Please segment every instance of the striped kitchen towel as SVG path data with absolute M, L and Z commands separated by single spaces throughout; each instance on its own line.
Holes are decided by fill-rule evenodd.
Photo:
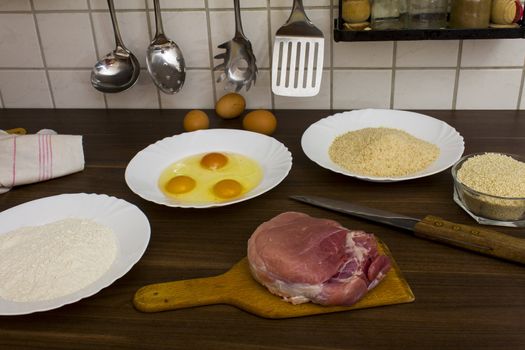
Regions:
M 72 135 L 57 135 L 53 130 L 43 130 L 33 135 L 15 135 L 0 133 L 0 193 L 6 192 L 15 186 L 43 181 L 84 170 L 84 158 L 82 142 L 82 136 Z

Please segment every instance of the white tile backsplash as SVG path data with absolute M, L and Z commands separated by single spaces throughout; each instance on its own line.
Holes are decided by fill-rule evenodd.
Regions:
M 3 0 L 1 1 L 0 2 L 0 11 L 30 11 L 31 9 L 31 5 L 29 0 Z
M 243 30 L 246 36 L 251 43 L 256 60 L 257 66 L 261 68 L 268 68 L 270 64 L 269 56 L 268 29 L 268 23 L 266 11 L 245 11 L 241 13 Z M 213 51 L 213 56 L 226 51 L 217 47 L 219 45 L 232 39 L 235 33 L 235 22 L 233 10 L 215 11 L 210 14 L 210 26 Z M 214 59 L 214 66 L 220 64 L 223 60 Z
M 154 109 L 159 108 L 159 101 L 157 89 L 146 70 L 142 70 L 137 81 L 134 86 L 122 92 L 106 94 L 108 108 L 126 108 L 149 109 Z
M 32 14 L 0 14 L 0 67 L 43 67 L 43 62 L 34 21 Z
M 93 66 L 97 60 L 91 26 L 89 15 L 88 13 L 40 13 L 36 15 L 42 42 L 42 48 L 45 56 L 47 67 L 60 68 L 88 68 Z
M 33 0 L 35 10 L 80 10 L 87 9 L 88 5 L 87 0 Z
M 524 65 L 525 51 L 525 40 L 521 39 L 502 39 L 498 40 L 465 40 L 463 43 L 463 49 L 461 63 L 461 67 L 490 67 L 501 66 L 505 67 L 510 66 L 518 66 L 522 67 Z
M 252 0 L 248 1 L 240 2 L 240 6 L 241 10 L 247 8 L 266 8 L 267 4 L 267 0 Z M 212 8 L 233 8 L 233 0 L 211 0 L 213 1 L 209 1 L 209 7 Z
M 144 0 L 114 0 L 114 5 L 116 10 L 127 9 L 145 9 L 146 4 Z M 94 9 L 103 9 L 108 10 L 108 4 L 107 0 L 90 0 L 91 8 Z
M 187 67 L 196 68 L 210 68 L 210 59 L 206 16 L 203 11 L 186 11 L 182 12 L 162 11 L 162 19 L 165 35 L 176 43 L 182 51 L 185 61 Z M 154 13 L 151 11 L 150 16 L 152 39 L 155 34 L 155 22 Z
M 53 105 L 45 72 L 44 70 L 0 70 L 0 88 L 5 108 L 52 108 Z
M 161 10 L 168 9 L 183 9 L 204 8 L 205 4 L 204 0 L 160 0 L 160 4 Z M 154 9 L 153 0 L 148 0 L 148 4 L 150 9 Z M 211 2 L 216 0 L 207 0 Z
M 437 109 L 442 108 L 451 109 L 452 107 L 456 70 L 445 69 L 439 70 L 426 69 L 428 70 L 396 70 L 394 93 L 394 108 L 403 109 Z
M 275 105 L 275 109 L 330 109 L 330 98 L 331 88 L 330 73 L 327 69 L 323 71 L 322 81 L 319 94 L 315 96 L 311 97 L 294 97 L 276 96 L 274 97 Z M 298 105 L 302 106 L 299 108 Z
M 143 11 L 139 12 L 133 11 L 131 12 L 117 12 L 117 20 L 124 45 L 136 56 L 142 67 L 146 68 L 146 49 L 150 41 L 148 29 L 147 14 Z M 92 15 L 96 40 L 97 40 L 98 50 L 100 58 L 115 49 L 116 45 L 109 12 L 94 12 Z M 93 66 L 96 61 L 90 62 Z
M 330 0 L 303 0 L 304 7 L 309 6 L 329 6 L 330 4 Z M 273 7 L 289 7 L 291 10 L 292 4 L 293 3 L 289 0 L 270 0 L 270 5 Z M 307 14 L 309 17 L 310 10 L 307 9 Z
M 392 74 L 392 70 L 385 70 L 371 69 L 369 70 L 335 70 L 333 76 L 333 105 L 334 109 L 350 109 L 373 108 L 390 108 Z
M 334 58 L 333 63 L 334 67 L 360 68 L 364 67 L 375 68 L 392 67 L 393 61 L 393 41 L 388 41 L 386 42 L 344 42 L 334 43 Z
M 211 74 L 209 70 L 186 70 L 186 77 L 185 82 L 181 91 L 172 95 L 161 93 L 160 92 L 162 108 L 185 109 L 209 109 L 214 107 L 214 99 L 213 88 L 214 86 Z
M 96 61 L 115 48 L 114 36 L 106 0 L 0 0 L 0 108 L 182 108 L 186 109 L 213 108 L 216 100 L 225 93 L 225 84 L 214 82 L 219 74 L 211 69 L 222 62 L 212 57 L 225 51 L 216 47 L 234 36 L 233 0 L 160 0 L 165 32 L 182 49 L 187 67 L 187 77 L 183 90 L 175 95 L 167 95 L 158 91 L 148 75 L 145 62 L 146 49 L 155 32 L 153 0 L 114 0 L 119 24 L 124 43 L 138 57 L 142 69 L 138 84 L 123 93 L 103 95 L 90 85 L 89 73 Z M 304 0 L 307 16 L 324 32 L 325 40 L 323 80 L 319 96 L 304 98 L 293 98 L 273 95 L 271 91 L 271 57 L 275 32 L 289 19 L 292 0 L 241 0 L 241 11 L 244 30 L 254 49 L 259 70 L 257 82 L 249 91 L 241 90 L 247 101 L 247 108 L 320 109 L 393 108 L 414 109 L 525 109 L 524 93 L 520 92 L 525 71 L 525 39 L 416 41 L 333 42 L 333 19 L 337 14 L 338 0 Z
M 455 40 L 435 40 L 424 40 L 422 41 L 401 41 L 397 43 L 396 62 L 396 67 L 456 67 L 458 60 L 459 41 Z
M 89 108 L 93 109 L 100 108 L 105 108 L 104 97 L 102 93 L 94 89 L 90 82 L 90 78 L 91 70 L 63 70 L 57 71 L 51 70 L 49 73 L 51 87 L 55 101 L 56 108 Z
M 457 104 L 457 109 L 516 109 L 521 81 L 522 69 L 500 69 L 468 70 L 464 69 L 460 71 L 458 87 Z

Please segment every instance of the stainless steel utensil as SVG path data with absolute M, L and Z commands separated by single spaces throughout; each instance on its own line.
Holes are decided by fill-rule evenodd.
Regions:
M 285 24 L 276 33 L 273 49 L 272 70 L 272 90 L 275 95 L 302 97 L 312 96 L 317 95 L 320 89 L 322 74 L 324 55 L 324 37 L 322 31 L 312 24 L 306 15 L 302 0 L 294 0 L 291 15 Z
M 213 69 L 216 70 L 223 70 L 217 81 L 220 82 L 227 79 L 226 89 L 234 89 L 238 92 L 244 86 L 249 90 L 252 84 L 255 84 L 258 70 L 256 64 L 256 59 L 253 53 L 251 44 L 244 34 L 242 26 L 239 0 L 234 0 L 235 20 L 235 34 L 232 40 L 221 44 L 218 47 L 226 50 L 226 52 L 216 55 L 214 59 L 223 59 L 224 63 L 220 64 Z
M 518 238 L 495 231 L 446 221 L 438 217 L 428 215 L 422 220 L 363 206 L 343 201 L 314 196 L 291 196 L 291 198 L 301 202 L 377 222 L 412 231 L 415 236 L 462 248 L 483 254 L 519 263 L 525 264 L 525 239 Z
M 148 72 L 156 86 L 163 92 L 169 94 L 173 94 L 177 92 L 182 88 L 185 81 L 185 62 L 182 52 L 177 44 L 165 36 L 163 27 L 159 0 L 154 0 L 156 27 L 156 33 L 154 38 L 148 47 L 146 59 Z
M 134 85 L 138 78 L 140 71 L 140 66 L 136 57 L 124 46 L 119 30 L 114 7 L 113 0 L 108 0 L 108 4 L 115 36 L 116 48 L 111 52 L 97 62 L 93 68 L 91 74 L 91 82 L 94 87 L 101 92 L 110 93 L 120 92 L 129 88 Z

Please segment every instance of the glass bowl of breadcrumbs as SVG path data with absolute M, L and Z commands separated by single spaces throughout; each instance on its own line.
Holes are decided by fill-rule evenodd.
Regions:
M 464 156 L 452 167 L 452 174 L 454 181 L 454 201 L 479 223 L 482 224 L 515 227 L 525 227 L 525 157 L 511 154 L 491 153 L 477 153 Z

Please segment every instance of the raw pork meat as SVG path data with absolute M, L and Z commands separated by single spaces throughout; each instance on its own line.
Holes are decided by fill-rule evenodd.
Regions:
M 311 301 L 323 305 L 352 305 L 360 299 L 383 279 L 391 266 L 389 257 L 383 255 L 379 255 L 374 235 L 359 231 L 352 231 L 331 220 L 314 218 L 302 213 L 294 212 L 285 212 L 262 224 L 255 230 L 248 242 L 248 258 L 252 274 L 256 280 L 268 288 L 271 293 L 281 296 L 286 301 L 297 304 Z

